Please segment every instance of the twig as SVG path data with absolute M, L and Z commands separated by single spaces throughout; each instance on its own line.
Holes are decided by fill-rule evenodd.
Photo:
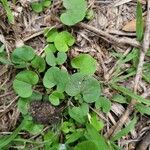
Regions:
M 48 27 L 43 28 L 37 31 L 31 35 L 24 38 L 23 37 L 23 42 L 25 42 L 31 39 L 41 35 L 44 33 L 44 30 L 52 28 L 57 28 L 58 29 L 62 27 L 64 25 L 61 24 L 59 25 Z
M 142 72 L 142 70 L 144 62 L 145 55 L 148 49 L 149 49 L 150 39 L 149 41 L 150 37 L 150 0 L 148 0 L 147 13 L 146 25 L 145 30 L 144 37 L 142 45 L 142 49 L 141 52 L 138 66 L 137 71 L 135 78 L 134 87 L 134 92 L 136 93 L 137 91 L 139 82 L 141 78 Z M 129 115 L 133 112 L 134 108 L 134 107 L 137 102 L 135 99 L 132 99 L 132 100 L 128 106 L 126 110 L 119 120 L 117 124 L 110 129 L 109 134 L 108 132 L 105 136 L 108 138 L 112 137 L 117 131 L 121 129 L 123 125 L 129 117 Z
M 101 37 L 103 37 L 107 39 L 112 43 L 117 43 L 119 45 L 130 45 L 134 47 L 140 48 L 141 47 L 140 43 L 133 39 L 125 37 L 121 38 L 117 38 L 114 36 L 100 29 L 98 29 L 94 27 L 84 23 L 79 23 L 78 26 L 86 29 L 91 31 L 92 32 L 93 32 L 97 35 Z
M 147 149 L 150 144 L 150 131 L 143 137 L 142 141 L 138 144 L 137 150 L 147 150 Z

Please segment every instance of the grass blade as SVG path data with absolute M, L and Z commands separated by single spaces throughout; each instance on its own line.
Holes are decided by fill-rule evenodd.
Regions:
M 15 139 L 15 138 L 18 134 L 22 128 L 24 124 L 25 121 L 23 120 L 21 123 L 11 135 L 4 137 L 0 139 L 0 149 L 1 149 L 8 145 L 11 141 Z
M 132 130 L 133 130 L 137 121 L 137 117 L 135 116 L 131 122 L 127 125 L 128 126 L 124 128 L 110 139 L 113 141 L 114 141 L 118 140 L 122 137 L 126 135 Z
M 121 92 L 126 95 L 127 95 L 136 100 L 139 102 L 149 105 L 150 105 L 150 100 L 148 100 L 136 94 L 131 90 L 122 86 L 118 86 L 118 85 L 114 83 L 110 86 L 113 86 L 111 87 Z
M 144 27 L 144 23 L 142 13 L 142 5 L 140 1 L 141 0 L 137 0 L 136 16 L 136 33 L 137 39 L 138 41 L 142 41 L 143 37 Z
M 10 8 L 7 0 L 0 0 L 3 5 L 4 8 L 7 14 L 8 20 L 10 23 L 14 24 L 14 17 Z

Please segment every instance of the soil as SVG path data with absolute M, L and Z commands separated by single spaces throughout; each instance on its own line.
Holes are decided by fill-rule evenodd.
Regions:
M 31 115 L 36 122 L 43 124 L 54 124 L 58 122 L 59 120 L 60 122 L 61 116 L 61 108 L 60 110 L 57 106 L 57 108 L 51 105 L 50 102 L 34 101 L 32 101 L 30 105 L 30 107 L 29 111 L 31 114 Z

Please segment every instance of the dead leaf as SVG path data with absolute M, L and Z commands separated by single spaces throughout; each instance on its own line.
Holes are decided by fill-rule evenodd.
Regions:
M 126 24 L 124 25 L 126 26 L 123 26 L 122 30 L 128 32 L 136 32 L 136 19 L 132 19 L 134 20 L 130 21 Z M 145 23 L 145 17 L 143 17 L 144 21 Z

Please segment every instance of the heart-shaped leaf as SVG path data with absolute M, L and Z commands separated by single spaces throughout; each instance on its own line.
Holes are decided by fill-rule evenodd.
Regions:
M 16 76 L 14 81 L 13 82 L 13 87 L 16 93 L 21 97 L 26 98 L 31 96 L 32 94 L 32 86 L 38 83 L 39 78 L 37 74 L 35 72 L 31 71 L 23 71 L 19 73 Z
M 63 31 L 58 34 L 56 36 L 54 40 L 55 47 L 56 47 L 58 51 L 63 52 L 67 52 L 69 48 L 69 46 L 71 46 L 75 43 L 75 39 L 74 38 L 70 33 L 66 31 Z
M 49 7 L 51 4 L 52 3 L 51 0 L 43 0 L 42 3 L 44 7 Z
M 12 57 L 11 58 L 13 63 L 17 65 L 20 65 L 21 68 L 21 65 L 23 69 L 26 65 L 26 63 L 31 61 L 35 56 L 34 49 L 32 47 L 24 45 L 24 46 L 17 48 L 12 52 Z
M 66 87 L 66 90 L 65 90 L 68 95 L 72 96 L 76 96 L 80 94 L 82 95 L 84 101 L 88 103 L 91 103 L 97 101 L 100 95 L 100 93 L 101 91 L 99 82 L 93 77 L 87 76 L 83 76 L 85 75 L 78 73 L 76 73 L 72 75 L 69 82 L 68 83 Z
M 56 28 L 50 28 L 52 29 L 48 29 L 45 33 L 46 38 L 47 37 L 46 41 L 49 42 L 54 42 L 55 39 L 58 34 L 58 30 L 57 32 Z
M 36 56 L 31 62 L 32 67 L 36 69 L 38 69 L 39 72 L 43 72 L 45 70 L 46 64 L 44 58 L 40 57 L 41 56 Z
M 66 9 L 66 12 L 62 14 L 60 18 L 63 23 L 70 26 L 71 25 L 73 25 L 83 20 L 86 14 L 87 8 L 87 2 L 84 0 L 63 0 L 63 4 Z
M 96 60 L 93 58 L 88 54 L 81 54 L 79 55 L 72 60 L 71 63 L 72 67 L 80 70 L 80 72 L 87 75 L 91 75 L 95 73 L 96 69 Z
M 50 67 L 52 68 L 48 69 L 44 76 L 43 83 L 46 88 L 51 88 L 55 86 L 57 86 L 57 90 L 60 91 L 62 91 L 62 93 L 65 89 L 67 82 L 68 84 L 69 77 L 68 73 L 66 71 L 62 70 L 58 69 L 60 68 L 54 67 Z
M 42 3 L 37 2 L 33 2 L 31 5 L 32 8 L 34 12 L 39 13 L 43 11 L 43 7 Z

